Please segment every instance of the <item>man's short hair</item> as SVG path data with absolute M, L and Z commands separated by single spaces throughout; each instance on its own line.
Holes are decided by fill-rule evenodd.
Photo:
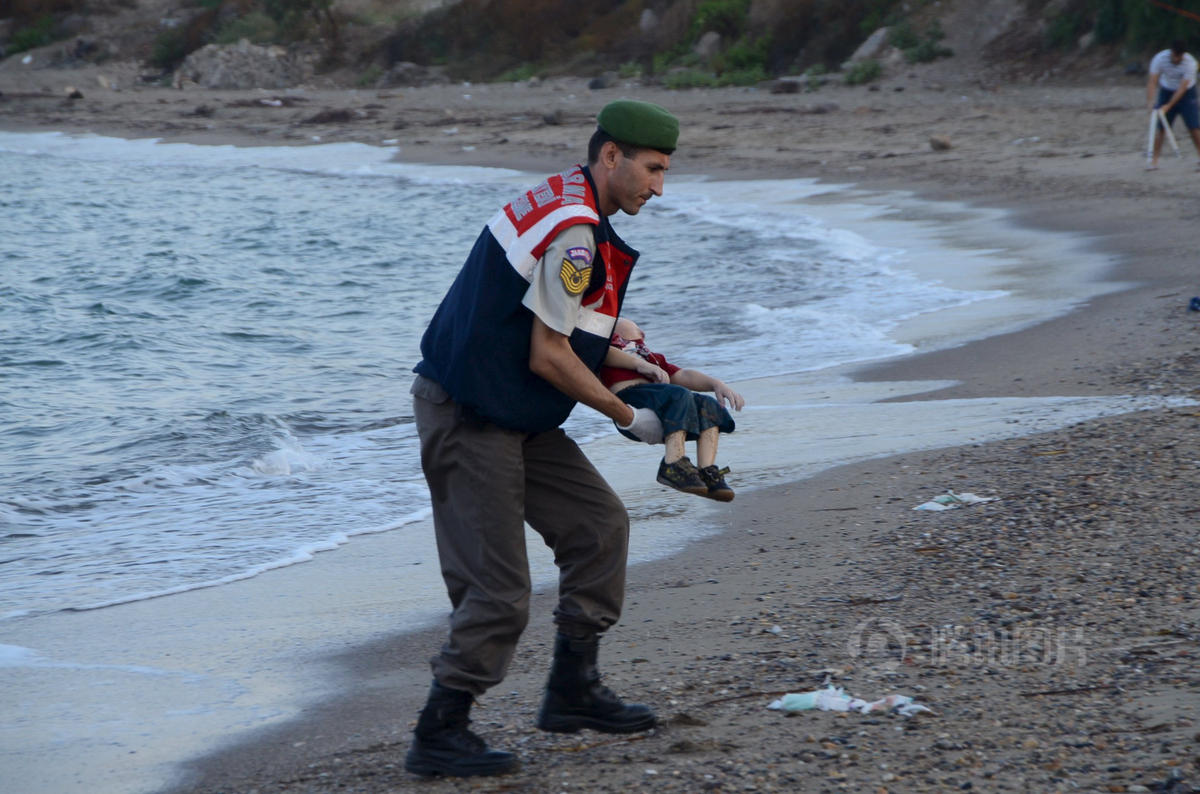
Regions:
M 1180 56 L 1184 54 L 1186 50 L 1186 45 L 1184 41 L 1180 40 L 1173 40 L 1170 46 L 1171 51 L 1176 55 Z
M 588 164 L 597 163 L 601 149 L 606 142 L 612 141 L 627 159 L 634 159 L 642 147 L 636 146 L 617 140 L 598 127 L 589 141 L 587 153 L 588 157 Z

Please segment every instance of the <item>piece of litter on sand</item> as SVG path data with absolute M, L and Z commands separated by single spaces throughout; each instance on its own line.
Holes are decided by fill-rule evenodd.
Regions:
M 949 490 L 944 494 L 940 495 L 913 508 L 915 510 L 937 511 L 951 509 L 973 504 L 993 501 L 997 501 L 999 497 L 983 497 L 967 492 L 959 493 Z
M 828 685 L 822 689 L 799 693 L 789 693 L 769 704 L 767 708 L 775 710 L 788 711 L 814 710 L 847 712 L 854 711 L 865 714 L 883 712 L 892 712 L 908 717 L 921 712 L 934 713 L 928 707 L 914 702 L 912 698 L 906 695 L 892 694 L 875 701 L 867 701 L 847 695 L 842 688 Z

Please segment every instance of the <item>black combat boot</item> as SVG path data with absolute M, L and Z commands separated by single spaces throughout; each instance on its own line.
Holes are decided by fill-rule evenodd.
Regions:
M 641 704 L 624 704 L 618 696 L 600 683 L 600 675 L 597 669 L 598 636 L 585 639 L 571 638 L 559 632 L 555 641 L 554 658 L 537 724 L 540 729 L 553 732 L 573 733 L 584 727 L 607 733 L 632 733 L 650 729 L 656 725 L 656 716 L 649 707 Z
M 445 775 L 462 777 L 504 774 L 515 770 L 519 766 L 516 757 L 511 753 L 489 749 L 484 741 L 469 729 L 469 711 L 474 699 L 470 692 L 444 687 L 435 680 L 430 690 L 427 702 L 419 717 L 414 733 L 414 739 L 406 756 L 405 767 L 407 771 L 422 776 Z

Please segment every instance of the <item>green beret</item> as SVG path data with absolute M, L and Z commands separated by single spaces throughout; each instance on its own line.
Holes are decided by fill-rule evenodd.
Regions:
M 599 128 L 616 140 L 630 145 L 658 150 L 670 154 L 676 148 L 679 128 L 678 120 L 669 112 L 659 105 L 635 100 L 616 100 L 603 107 L 597 118 Z

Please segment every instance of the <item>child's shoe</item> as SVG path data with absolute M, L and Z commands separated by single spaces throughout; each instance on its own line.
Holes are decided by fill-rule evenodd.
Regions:
M 719 469 L 715 464 L 698 470 L 700 475 L 706 486 L 706 491 L 703 495 L 718 501 L 727 502 L 734 500 L 735 493 L 726 483 L 723 475 L 729 473 L 729 467 Z
M 706 496 L 710 493 L 708 486 L 688 457 L 684 456 L 669 465 L 664 458 L 660 465 L 657 476 L 657 482 L 680 491 L 696 495 Z

